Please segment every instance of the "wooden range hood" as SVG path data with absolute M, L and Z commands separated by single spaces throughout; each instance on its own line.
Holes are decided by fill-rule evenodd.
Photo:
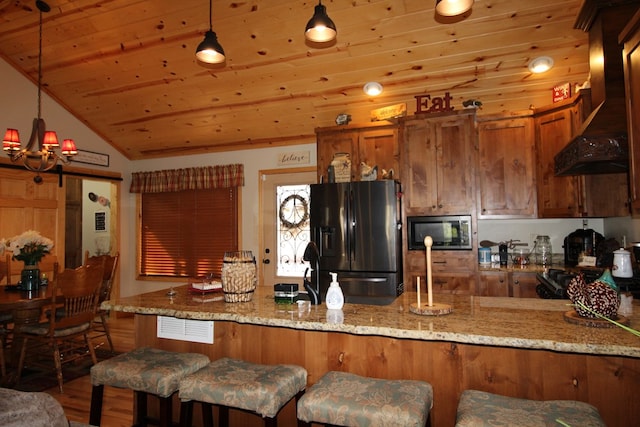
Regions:
M 585 0 L 576 20 L 574 28 L 589 32 L 591 103 L 595 108 L 586 120 L 576 136 L 555 156 L 555 174 L 559 176 L 627 172 L 629 161 L 623 64 L 622 57 L 622 46 L 618 44 L 618 36 L 630 18 L 640 6 L 637 0 Z

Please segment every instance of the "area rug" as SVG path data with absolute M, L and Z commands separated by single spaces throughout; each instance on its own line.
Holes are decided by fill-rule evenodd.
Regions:
M 44 391 L 58 386 L 56 372 L 53 363 L 53 358 L 51 358 L 51 369 L 46 369 L 32 368 L 24 367 L 19 385 L 14 384 L 11 388 L 22 391 L 35 392 Z M 88 355 L 82 359 L 62 365 L 64 384 L 70 381 L 89 374 L 92 363 L 91 357 Z M 96 356 L 99 361 L 106 360 L 120 353 L 110 351 L 106 349 L 96 349 Z

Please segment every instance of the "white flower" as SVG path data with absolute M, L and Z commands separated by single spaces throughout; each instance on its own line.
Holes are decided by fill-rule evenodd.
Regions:
M 42 236 L 37 231 L 29 230 L 20 235 L 7 239 L 2 239 L 0 246 L 2 250 L 11 252 L 14 259 L 24 261 L 27 265 L 32 265 L 38 262 L 43 258 L 45 254 L 49 253 L 54 245 L 52 240 Z

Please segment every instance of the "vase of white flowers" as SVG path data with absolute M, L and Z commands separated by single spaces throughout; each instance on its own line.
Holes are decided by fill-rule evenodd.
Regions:
M 37 231 L 29 230 L 21 234 L 5 240 L 0 241 L 0 249 L 12 252 L 12 259 L 23 261 L 25 266 L 21 274 L 21 278 L 20 289 L 29 291 L 36 290 L 40 287 L 40 272 L 38 268 L 38 264 L 46 254 L 50 253 L 53 246 L 53 241 L 40 235 Z

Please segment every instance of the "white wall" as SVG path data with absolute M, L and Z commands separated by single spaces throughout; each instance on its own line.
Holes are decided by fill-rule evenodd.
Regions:
M 87 249 L 90 256 L 109 254 L 112 250 L 111 227 L 111 192 L 112 183 L 107 181 L 96 181 L 83 178 L 82 185 L 82 257 Z M 104 230 L 98 230 L 96 222 L 96 213 L 101 213 L 104 215 L 105 225 Z
M 6 62 L 0 59 L 0 91 L 3 101 L 0 105 L 0 130 L 3 136 L 6 128 L 13 128 L 18 129 L 23 146 L 28 141 L 31 131 L 33 119 L 37 117 L 37 86 L 13 68 Z M 102 153 L 110 156 L 110 165 L 108 168 L 77 163 L 73 166 L 88 167 L 98 170 L 105 170 L 121 172 L 126 171 L 128 164 L 128 160 L 99 136 L 43 92 L 41 114 L 46 123 L 47 129 L 56 131 L 59 139 L 69 138 L 74 140 L 78 149 Z
M 565 236 L 577 229 L 583 229 L 583 219 L 535 219 L 533 220 L 515 219 L 513 220 L 478 220 L 478 241 L 487 240 L 498 242 L 512 240 L 519 240 L 524 243 L 528 243 L 528 249 L 533 248 L 533 243 L 537 235 L 547 235 L 550 237 L 553 253 L 561 256 L 561 258 L 554 258 L 554 262 L 561 261 L 564 253 L 563 245 Z M 588 220 L 588 227 L 604 235 L 603 219 L 599 218 L 592 218 Z M 497 252 L 498 248 L 492 248 L 492 252 Z
M 303 151 L 309 152 L 310 164 L 294 165 L 298 167 L 316 166 L 316 156 L 315 141 L 300 141 L 308 143 L 299 145 L 286 147 L 278 147 L 255 150 L 248 150 L 161 159 L 153 159 L 133 162 L 132 171 L 145 171 L 231 164 L 240 163 L 244 165 L 245 185 L 242 189 L 242 235 L 241 250 L 251 250 L 257 257 L 260 243 L 259 238 L 259 171 L 263 170 L 283 168 L 278 166 L 278 155 L 282 153 Z M 134 207 L 124 213 L 123 221 L 128 223 L 126 237 L 123 236 L 123 246 L 127 246 L 127 242 L 135 242 L 135 205 L 136 195 L 128 193 L 128 183 L 123 195 L 127 206 Z M 121 294 L 133 294 L 168 287 L 167 283 L 160 282 L 138 281 L 134 288 L 122 289 Z M 135 252 L 135 247 L 130 255 L 130 266 L 134 268 Z M 133 268 L 126 275 L 131 278 L 135 278 L 135 271 Z

